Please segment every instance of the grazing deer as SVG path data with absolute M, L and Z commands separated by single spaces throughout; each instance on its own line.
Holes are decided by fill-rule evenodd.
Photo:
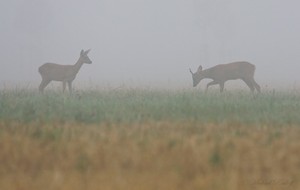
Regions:
M 41 66 L 40 66 L 38 70 L 42 78 L 41 84 L 39 86 L 39 92 L 43 92 L 45 87 L 52 81 L 61 81 L 63 84 L 63 91 L 64 93 L 66 87 L 66 83 L 68 83 L 69 92 L 72 93 L 72 83 L 75 78 L 81 67 L 84 63 L 91 64 L 92 62 L 87 55 L 88 54 L 90 50 L 85 51 L 81 50 L 79 59 L 78 60 L 74 65 L 63 65 L 52 63 L 46 63 Z
M 244 81 L 253 93 L 255 89 L 259 92 L 260 92 L 260 87 L 256 82 L 254 79 L 255 67 L 256 66 L 252 64 L 247 62 L 232 62 L 234 63 L 223 64 L 217 65 L 208 69 L 202 70 L 202 66 L 200 65 L 197 71 L 198 72 L 193 73 L 190 68 L 190 70 L 193 80 L 193 87 L 196 87 L 202 79 L 207 78 L 214 80 L 210 82 L 209 82 L 206 87 L 206 91 L 207 91 L 209 86 L 219 84 L 220 86 L 220 92 L 223 92 L 225 82 L 229 80 L 233 80 L 240 79 Z

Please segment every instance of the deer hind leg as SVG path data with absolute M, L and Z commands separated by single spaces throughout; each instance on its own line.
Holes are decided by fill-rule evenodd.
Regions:
M 39 86 L 39 90 L 42 94 L 44 90 L 44 89 L 51 81 L 52 80 L 43 79 L 42 80 Z
M 260 93 L 261 92 L 261 88 L 254 79 L 253 77 L 252 82 L 252 83 L 257 91 Z
M 254 89 L 253 81 L 248 79 L 242 79 L 247 85 L 250 89 L 252 93 L 253 91 L 254 93 L 255 87 Z

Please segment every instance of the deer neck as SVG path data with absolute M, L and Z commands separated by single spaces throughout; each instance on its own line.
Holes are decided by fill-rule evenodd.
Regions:
M 74 73 L 76 73 L 76 75 L 79 71 L 84 62 L 80 59 L 82 58 L 79 58 L 77 62 L 75 64 L 73 68 L 74 69 Z
M 211 76 L 211 70 L 210 69 L 206 69 L 202 71 L 201 74 L 203 77 L 204 78 L 210 78 Z

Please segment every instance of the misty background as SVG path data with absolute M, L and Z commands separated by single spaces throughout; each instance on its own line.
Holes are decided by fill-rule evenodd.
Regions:
M 52 62 L 62 64 L 73 64 L 78 60 L 81 49 L 92 49 L 89 55 L 94 64 L 88 65 L 83 65 L 74 82 L 74 88 L 89 87 L 106 87 L 117 88 L 123 86 L 132 86 L 174 88 L 191 88 L 192 82 L 189 68 L 195 71 L 201 63 L 204 69 L 216 65 L 236 61 L 248 61 L 256 65 L 256 71 L 255 80 L 264 88 L 300 88 L 300 10 L 300 2 L 296 0 L 254 0 L 248 1 L 230 0 L 86 0 L 11 0 L 0 2 L 0 57 L 1 61 L 0 78 L 0 88 L 17 87 L 37 88 L 41 80 L 38 70 L 39 66 L 46 62 Z M 241 81 L 229 82 L 224 85 L 227 89 L 235 85 L 239 85 L 248 90 L 245 84 Z M 56 86 L 61 87 L 61 83 L 53 82 L 48 86 Z M 207 81 L 200 82 L 199 88 L 203 89 Z

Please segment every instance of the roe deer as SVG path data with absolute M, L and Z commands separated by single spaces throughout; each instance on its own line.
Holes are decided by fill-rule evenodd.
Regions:
M 202 79 L 207 78 L 214 80 L 210 82 L 209 82 L 206 87 L 206 91 L 207 91 L 209 86 L 219 84 L 220 86 L 220 92 L 223 92 L 225 82 L 229 80 L 233 80 L 240 79 L 244 81 L 253 93 L 255 89 L 259 92 L 260 92 L 260 87 L 256 82 L 254 79 L 255 67 L 256 66 L 252 64 L 247 62 L 232 62 L 234 63 L 223 64 L 217 65 L 208 69 L 202 70 L 202 66 L 200 65 L 197 71 L 198 72 L 193 73 L 190 68 L 190 70 L 193 80 L 193 87 L 196 87 Z
M 41 66 L 40 66 L 38 70 L 42 78 L 41 84 L 39 86 L 39 92 L 43 92 L 45 87 L 52 81 L 61 81 L 63 84 L 63 91 L 64 93 L 66 87 L 66 83 L 68 83 L 69 92 L 72 93 L 72 83 L 75 78 L 81 67 L 84 63 L 91 64 L 92 62 L 87 55 L 88 54 L 90 50 L 85 51 L 81 50 L 79 59 L 78 60 L 74 65 L 63 65 L 52 63 L 46 63 Z

